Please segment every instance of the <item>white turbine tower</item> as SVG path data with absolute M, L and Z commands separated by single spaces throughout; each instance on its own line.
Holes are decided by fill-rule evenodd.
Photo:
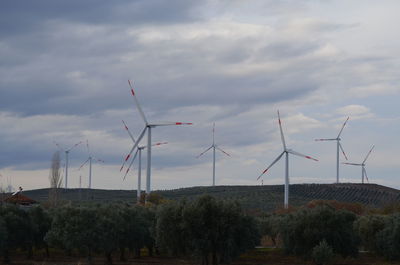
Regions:
M 142 165 L 141 167 L 142 155 L 142 150 L 143 150 L 147 147 L 145 146 L 138 146 L 137 150 L 136 151 L 128 168 L 127 169 L 123 179 L 124 181 L 129 171 L 137 156 L 138 156 L 138 175 L 137 194 L 137 202 L 141 201 L 140 200 L 141 192 L 141 173 Z M 133 136 L 129 130 L 129 129 L 124 121 L 122 121 L 127 131 L 133 142 L 134 143 L 136 142 Z M 165 144 L 167 144 L 167 142 L 161 142 L 159 143 L 153 144 L 153 146 L 157 146 Z
M 89 156 L 85 162 L 80 166 L 78 170 L 80 170 L 85 164 L 89 162 L 89 179 L 88 188 L 91 189 L 92 185 L 92 163 L 93 159 L 98 162 L 104 163 L 104 160 L 98 159 L 92 156 L 91 152 L 90 152 L 88 140 L 86 142 L 87 149 Z
M 339 183 L 339 148 L 342 152 L 342 153 L 346 160 L 348 160 L 347 156 L 346 155 L 340 142 L 341 140 L 340 136 L 346 124 L 349 119 L 349 117 L 348 116 L 342 127 L 337 137 L 336 138 L 320 139 L 315 139 L 315 141 L 336 141 L 337 143 L 337 151 L 336 156 L 337 160 L 336 167 L 336 182 Z
M 230 156 L 229 154 L 220 148 L 215 144 L 215 122 L 213 125 L 213 138 L 212 145 L 207 149 L 196 157 L 198 158 L 207 152 L 211 149 L 213 149 L 213 177 L 212 186 L 215 186 L 215 172 L 216 154 L 216 149 L 223 153 L 224 154 L 228 156 Z
M 126 162 L 130 157 L 135 148 L 137 147 L 144 135 L 147 129 L 148 134 L 147 153 L 147 161 L 146 184 L 146 193 L 149 194 L 151 190 L 151 148 L 152 150 L 151 133 L 152 129 L 159 126 L 182 125 L 191 125 L 192 123 L 175 122 L 153 123 L 149 123 L 146 118 L 137 98 L 130 80 L 128 80 L 129 86 L 130 86 L 132 95 L 136 104 L 136 106 L 145 124 L 145 126 L 134 145 L 128 154 L 124 161 L 120 171 L 122 170 Z
M 58 143 L 54 142 L 57 147 L 62 151 L 65 152 L 66 159 L 65 168 L 65 189 L 69 188 L 68 187 L 68 175 L 69 157 L 69 152 L 74 148 L 83 142 L 81 142 L 81 141 L 77 143 L 70 148 L 68 149 L 63 149 Z
M 364 162 L 357 164 L 359 163 L 342 163 L 348 165 L 361 166 L 361 174 L 362 184 L 364 184 L 364 176 L 368 182 L 368 179 L 365 167 L 366 164 L 365 163 L 367 160 L 370 154 L 374 148 L 374 146 L 372 146 L 372 147 L 368 153 L 363 161 Z
M 279 111 L 278 112 L 278 118 L 281 137 L 282 142 L 283 146 L 283 152 L 265 169 L 257 179 L 257 180 L 261 178 L 261 176 L 267 172 L 276 162 L 280 160 L 283 155 L 285 154 L 285 178 L 284 197 L 284 206 L 287 210 L 289 203 L 289 154 L 290 154 L 302 157 L 316 161 L 318 161 L 318 160 L 309 156 L 305 155 L 302 154 L 287 148 L 286 145 L 284 136 L 281 123 Z

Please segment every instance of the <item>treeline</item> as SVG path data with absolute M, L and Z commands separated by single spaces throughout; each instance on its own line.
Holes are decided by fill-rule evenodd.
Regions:
M 33 257 L 34 250 L 45 249 L 48 256 L 52 254 L 49 249 L 63 250 L 66 255 L 74 255 L 85 256 L 90 264 L 94 255 L 103 255 L 107 264 L 113 264 L 113 257 L 118 254 L 120 260 L 126 260 L 127 253 L 140 257 L 141 249 L 146 248 L 149 254 L 167 254 L 175 256 L 190 257 L 197 260 L 202 264 L 211 264 L 215 265 L 228 262 L 246 250 L 254 248 L 259 242 L 258 228 L 254 218 L 245 215 L 237 203 L 217 200 L 209 196 L 204 196 L 192 202 L 166 203 L 158 206 L 148 207 L 124 205 L 100 205 L 88 207 L 66 206 L 46 210 L 41 207 L 35 207 L 25 210 L 13 205 L 1 206 L 0 211 L 0 249 L 5 263 L 10 263 L 13 251 L 24 251 L 28 259 Z
M 146 249 L 149 255 L 168 255 L 174 257 L 190 258 L 203 265 L 213 265 L 229 263 L 241 254 L 260 244 L 260 240 L 263 236 L 271 239 L 274 245 L 283 249 L 286 254 L 299 256 L 308 259 L 312 258 L 316 264 L 327 264 L 337 256 L 348 257 L 356 257 L 361 249 L 372 252 L 391 260 L 400 260 L 400 208 L 394 206 L 392 214 L 366 213 L 357 205 L 319 201 L 297 209 L 277 211 L 279 212 L 256 217 L 246 215 L 236 201 L 220 200 L 210 196 L 203 196 L 193 201 L 168 202 L 154 195 L 153 204 L 149 203 L 147 207 L 124 204 L 103 204 L 88 206 L 67 206 L 45 209 L 41 207 L 35 207 L 25 210 L 13 205 L 3 205 L 0 209 L 0 251 L 5 263 L 9 263 L 16 252 L 19 256 L 23 251 L 29 260 L 39 249 L 51 256 L 54 251 L 63 251 L 65 255 L 85 257 L 90 264 L 95 256 L 102 255 L 106 263 L 112 264 L 114 257 L 124 261 L 129 257 L 140 257 L 142 249 Z
M 306 259 L 313 259 L 316 264 L 329 264 L 336 256 L 347 257 L 357 257 L 360 250 L 365 250 L 376 254 L 382 256 L 391 261 L 400 260 L 400 213 L 382 214 L 363 213 L 363 215 L 358 214 L 360 211 L 359 205 L 344 204 L 320 201 L 317 205 L 309 204 L 308 207 L 303 207 L 299 209 L 278 214 L 267 214 L 258 219 L 261 235 L 266 236 L 270 239 L 275 246 L 282 247 L 285 253 L 300 256 Z

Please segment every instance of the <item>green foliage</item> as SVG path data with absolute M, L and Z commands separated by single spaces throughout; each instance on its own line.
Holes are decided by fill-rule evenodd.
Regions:
M 269 215 L 258 218 L 258 221 L 261 235 L 270 237 L 276 247 L 276 240 L 278 236 L 280 231 L 280 227 L 282 220 L 282 216 L 274 214 L 270 215 Z
M 33 238 L 32 233 L 33 233 L 31 221 L 27 212 L 14 205 L 9 205 L 0 208 L 0 215 L 4 221 L 5 227 L 7 231 L 7 238 L 5 241 L 5 245 L 3 253 L 4 262 L 9 263 L 9 254 L 10 250 L 20 248 L 26 250 L 31 249 Z
M 229 262 L 234 258 L 244 251 L 254 247 L 259 241 L 259 235 L 256 223 L 253 218 L 243 215 L 242 211 L 239 204 L 225 201 L 219 201 L 210 196 L 203 196 L 197 200 L 189 203 L 172 203 L 161 208 L 158 213 L 157 232 L 157 239 L 160 247 L 169 250 L 170 253 L 175 253 L 184 254 L 188 251 L 201 259 L 203 264 L 208 264 L 210 258 L 213 265 L 222 262 Z
M 326 265 L 331 263 L 334 257 L 334 253 L 332 249 L 326 241 L 327 240 L 322 240 L 318 245 L 313 248 L 312 253 L 312 257 L 316 264 L 319 265 Z
M 166 251 L 171 255 L 176 256 L 181 255 L 185 255 L 187 252 L 187 235 L 183 225 L 183 210 L 186 203 L 184 202 L 179 203 L 175 202 L 170 202 L 172 203 L 165 204 L 160 207 L 157 212 L 156 235 L 156 239 L 157 243 L 162 249 Z
M 353 223 L 357 217 L 352 213 L 341 210 L 336 210 L 328 206 L 321 206 L 311 209 L 306 209 L 286 215 L 282 222 L 281 231 L 285 252 L 306 257 L 310 256 L 313 248 L 324 240 L 331 246 L 334 251 L 344 257 L 351 256 L 356 256 L 358 252 L 358 239 L 353 229 Z
M 354 224 L 354 228 L 358 236 L 361 240 L 361 244 L 365 247 L 364 248 L 370 251 L 377 251 L 376 238 L 377 234 L 382 230 L 383 230 L 385 226 L 385 222 L 387 218 L 386 216 L 376 215 L 371 215 L 369 216 L 362 216 L 357 219 Z
M 0 216 L 0 253 L 4 253 L 5 249 L 6 251 L 8 237 L 8 233 L 5 221 L 4 222 L 3 217 Z
M 385 222 L 384 228 L 376 234 L 376 247 L 378 252 L 385 257 L 390 260 L 400 260 L 400 214 L 395 214 L 388 217 Z

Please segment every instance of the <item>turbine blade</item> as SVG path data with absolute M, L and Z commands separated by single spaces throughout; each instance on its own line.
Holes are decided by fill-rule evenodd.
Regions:
M 123 119 L 122 121 L 123 123 L 125 128 L 133 142 L 136 142 L 132 134 L 124 121 Z
M 220 148 L 216 146 L 216 150 L 217 149 L 226 155 L 230 157 L 232 156 Z
M 90 156 L 90 152 L 88 138 L 86 141 L 86 145 L 89 156 Z
M 129 85 L 131 89 L 131 93 L 134 98 L 134 100 L 136 104 L 136 106 L 140 114 L 146 125 L 148 124 L 148 123 L 143 111 L 137 98 L 132 85 L 130 80 L 128 80 Z
M 168 142 L 160 142 L 158 143 L 153 144 L 150 146 L 158 146 L 166 144 L 168 144 Z M 145 149 L 148 147 L 146 146 L 142 146 L 139 148 Z
M 212 148 L 214 146 L 210 146 L 210 147 L 196 157 L 197 158 L 198 158 L 204 154 Z
M 349 119 L 349 118 L 348 116 L 342 127 L 337 137 L 338 138 L 339 138 L 344 128 L 347 123 L 347 122 Z
M 159 122 L 161 123 L 154 124 L 150 124 L 150 126 L 163 126 L 178 125 L 191 125 L 194 123 L 180 122 Z
M 147 129 L 147 125 L 142 131 L 137 140 L 134 144 L 132 148 L 126 157 L 120 169 L 121 172 L 126 162 L 130 157 L 130 156 L 134 150 L 136 148 L 143 137 Z
M 125 180 L 127 175 L 130 170 L 130 169 L 132 166 L 137 156 L 139 149 L 137 149 L 133 158 L 129 165 L 123 178 L 123 180 Z
M 350 163 L 344 162 L 341 164 L 351 165 L 358 166 L 362 166 L 362 164 L 354 163 Z
M 307 155 L 302 154 L 292 150 L 288 150 L 287 152 L 291 154 L 295 155 L 309 159 L 316 161 L 318 161 L 318 160 L 314 158 Z
M 78 169 L 79 170 L 90 160 L 90 156 Z
M 154 146 L 158 146 L 166 144 L 168 144 L 168 142 L 159 142 L 151 145 Z
M 369 183 L 369 181 L 366 170 L 367 169 L 363 168 L 364 174 L 368 183 Z
M 334 139 L 330 138 L 331 139 L 315 139 L 315 141 L 333 141 L 338 139 Z
M 279 160 L 283 155 L 286 151 L 283 151 L 268 167 L 261 173 L 257 179 L 258 180 L 260 179 L 262 175 L 266 173 L 278 160 L 279 162 Z
M 362 163 L 363 165 L 365 163 L 373 149 L 374 149 L 374 144 L 370 150 Z
M 67 149 L 68 152 L 72 150 L 74 148 L 82 143 L 82 141 L 79 142 L 74 145 L 68 150 Z
M 341 144 L 340 143 L 339 141 L 339 146 L 341 150 L 343 155 L 344 155 L 345 159 L 348 160 L 348 159 Z
M 280 130 L 282 143 L 283 143 L 284 150 L 286 150 L 286 145 L 284 136 L 282 127 L 281 122 L 279 110 L 277 111 L 278 115 L 278 119 Z

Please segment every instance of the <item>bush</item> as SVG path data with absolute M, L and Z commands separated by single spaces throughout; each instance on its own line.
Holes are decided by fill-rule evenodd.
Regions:
M 326 265 L 331 263 L 334 257 L 334 254 L 333 250 L 326 241 L 327 240 L 323 240 L 318 245 L 314 247 L 312 253 L 312 257 L 314 261 L 317 265 Z

